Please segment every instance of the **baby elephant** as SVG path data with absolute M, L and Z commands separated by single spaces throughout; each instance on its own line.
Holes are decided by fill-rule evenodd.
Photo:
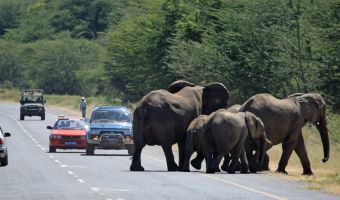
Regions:
M 266 136 L 264 126 L 261 120 L 253 114 L 249 112 L 242 112 L 234 113 L 221 109 L 207 116 L 201 116 L 193 121 L 191 123 L 188 129 L 187 138 L 187 153 L 184 166 L 184 169 L 189 168 L 188 163 L 193 149 L 196 150 L 205 157 L 207 165 L 206 173 L 220 172 L 219 163 L 223 157 L 228 158 L 230 152 L 231 158 L 231 162 L 227 170 L 230 173 L 235 173 L 235 168 L 240 158 L 241 162 L 241 173 L 249 173 L 248 162 L 245 154 L 244 145 L 247 137 L 260 140 L 260 146 L 256 149 L 260 150 L 259 162 L 261 163 L 263 159 L 266 142 L 269 142 Z

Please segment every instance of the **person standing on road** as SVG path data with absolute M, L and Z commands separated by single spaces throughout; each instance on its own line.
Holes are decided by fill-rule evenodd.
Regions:
M 86 106 L 87 108 L 85 97 L 82 97 L 81 100 L 80 105 L 80 109 L 82 113 L 82 118 L 85 118 L 86 116 Z

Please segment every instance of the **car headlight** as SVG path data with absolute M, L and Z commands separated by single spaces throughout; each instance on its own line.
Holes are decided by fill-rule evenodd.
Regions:
M 50 139 L 60 139 L 63 137 L 60 135 L 51 134 L 50 137 Z
M 133 133 L 132 129 L 129 129 L 125 131 L 125 135 L 133 135 Z
M 90 134 L 93 135 L 99 135 L 100 134 L 100 130 L 90 130 Z

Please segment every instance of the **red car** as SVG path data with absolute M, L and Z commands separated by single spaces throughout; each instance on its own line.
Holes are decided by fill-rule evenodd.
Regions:
M 51 132 L 49 138 L 49 152 L 56 152 L 56 149 L 86 149 L 86 139 L 85 120 L 84 118 L 70 117 L 59 116 L 53 127 L 49 126 L 46 128 L 51 130 Z

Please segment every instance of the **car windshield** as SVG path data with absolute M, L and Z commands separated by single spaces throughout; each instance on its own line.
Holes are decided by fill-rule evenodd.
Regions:
M 97 110 L 99 111 L 94 111 L 94 113 L 92 115 L 92 123 L 103 123 L 108 122 L 106 123 L 115 122 L 131 122 L 131 114 L 128 112 L 120 110 Z
M 63 129 L 76 130 L 80 130 L 85 129 L 85 121 L 81 120 L 74 120 L 63 119 L 59 120 L 55 123 L 53 128 L 56 129 Z
M 22 97 L 22 101 L 24 104 L 27 103 L 43 103 L 43 96 L 39 95 L 39 96 L 30 95 L 26 95 Z

